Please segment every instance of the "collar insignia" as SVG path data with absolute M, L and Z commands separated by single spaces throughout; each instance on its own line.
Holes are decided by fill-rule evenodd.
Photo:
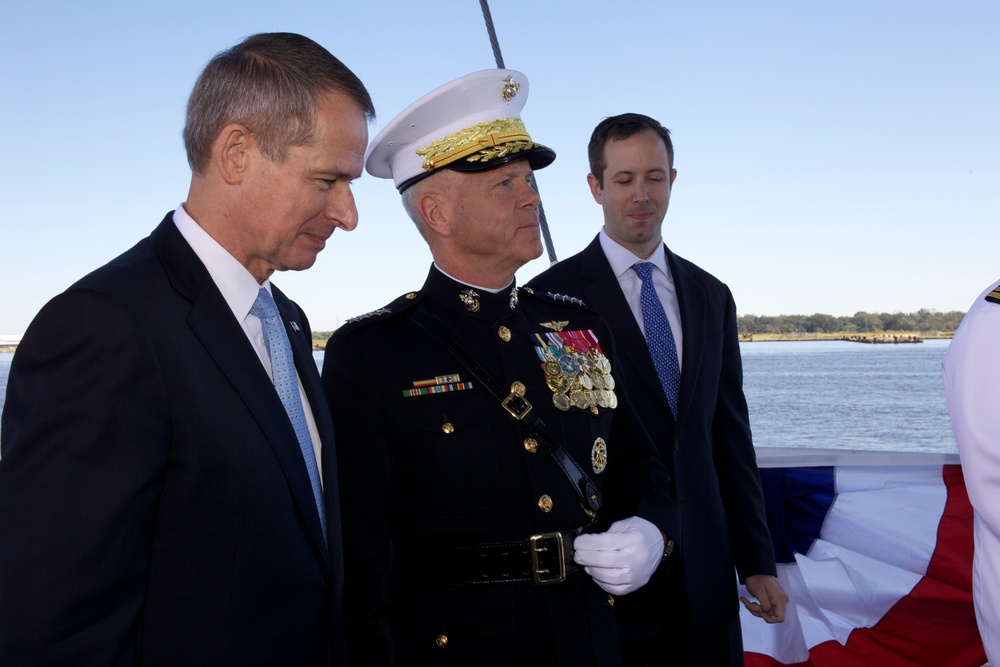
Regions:
M 466 307 L 469 312 L 475 312 L 479 310 L 480 306 L 478 299 L 480 295 L 471 288 L 460 293 L 459 297 L 461 301 Z

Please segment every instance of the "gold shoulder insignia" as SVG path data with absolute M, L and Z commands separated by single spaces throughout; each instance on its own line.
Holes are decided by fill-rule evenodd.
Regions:
M 985 298 L 988 301 L 995 303 L 1000 303 L 1000 286 L 991 291 Z
M 550 321 L 548 322 L 544 322 L 538 323 L 544 327 L 549 328 L 557 332 L 561 332 L 569 323 L 569 321 Z

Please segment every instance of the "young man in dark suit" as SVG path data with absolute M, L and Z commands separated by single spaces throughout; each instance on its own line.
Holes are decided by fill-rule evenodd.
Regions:
M 661 229 L 676 174 L 669 131 L 654 119 L 638 114 L 625 114 L 603 120 L 593 132 L 589 147 L 591 193 L 604 212 L 604 228 L 584 251 L 551 267 L 528 284 L 537 290 L 576 293 L 608 322 L 622 357 L 629 400 L 639 414 L 672 475 L 671 490 L 681 512 L 680 582 L 664 590 L 648 587 L 621 599 L 618 614 L 626 665 L 743 665 L 735 570 L 757 602 L 744 601 L 751 613 L 770 622 L 782 622 L 787 597 L 778 583 L 743 390 L 734 301 L 728 288 L 710 274 L 671 252 L 663 243 Z
M 373 106 L 361 81 L 326 49 L 299 34 L 257 34 L 215 57 L 201 74 L 189 101 L 184 138 L 193 173 L 188 199 L 133 248 L 76 283 L 44 307 L 26 333 L 12 363 L 3 415 L 0 468 L 0 665 L 330 665 L 344 662 L 342 545 L 333 428 L 312 354 L 310 327 L 304 313 L 269 282 L 273 271 L 308 269 L 335 229 L 352 230 L 358 221 L 349 182 L 360 175 Z

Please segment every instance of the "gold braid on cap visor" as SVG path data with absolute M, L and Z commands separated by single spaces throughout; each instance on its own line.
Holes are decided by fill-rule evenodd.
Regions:
M 534 144 L 526 131 L 523 121 L 519 119 L 499 119 L 494 121 L 484 122 L 455 132 L 433 142 L 427 146 L 416 150 L 416 154 L 425 157 L 422 167 L 429 172 L 464 158 L 469 162 L 486 161 L 502 157 L 531 148 Z

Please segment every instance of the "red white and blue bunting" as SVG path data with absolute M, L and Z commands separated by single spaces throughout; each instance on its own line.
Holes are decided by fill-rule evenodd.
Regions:
M 785 623 L 769 625 L 741 610 L 746 667 L 796 666 L 801 667 L 916 667 L 979 667 L 987 662 L 975 620 L 971 589 L 973 541 L 972 512 L 957 455 L 813 450 L 758 449 L 758 457 L 781 584 L 790 597 Z

